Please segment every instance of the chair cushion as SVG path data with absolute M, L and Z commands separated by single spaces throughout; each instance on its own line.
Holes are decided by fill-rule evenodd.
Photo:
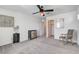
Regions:
M 65 39 L 67 37 L 65 36 L 60 36 L 59 38 Z

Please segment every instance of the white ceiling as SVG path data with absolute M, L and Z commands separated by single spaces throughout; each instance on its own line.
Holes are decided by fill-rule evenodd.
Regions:
M 36 5 L 0 5 L 0 8 L 6 9 L 14 11 L 23 13 L 35 16 L 36 17 L 41 17 L 40 14 L 37 14 L 33 15 L 32 13 L 39 11 L 39 10 Z M 52 12 L 46 13 L 46 16 L 54 15 L 63 13 L 72 11 L 77 10 L 77 9 L 79 6 L 77 5 L 44 5 L 44 9 L 54 9 L 54 12 Z

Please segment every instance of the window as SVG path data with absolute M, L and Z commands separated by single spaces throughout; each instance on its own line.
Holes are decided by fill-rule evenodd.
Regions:
M 57 18 L 56 27 L 59 28 L 64 28 L 64 18 L 59 18 L 58 20 Z

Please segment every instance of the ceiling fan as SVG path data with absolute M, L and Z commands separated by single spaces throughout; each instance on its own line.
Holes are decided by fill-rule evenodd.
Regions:
M 32 14 L 35 14 L 40 13 L 41 16 L 45 16 L 45 12 L 53 12 L 55 10 L 51 9 L 44 10 L 44 7 L 39 5 L 36 6 L 39 8 L 39 11 Z

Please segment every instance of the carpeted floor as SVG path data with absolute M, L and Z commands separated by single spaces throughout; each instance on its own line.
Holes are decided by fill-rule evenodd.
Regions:
M 78 46 L 75 44 L 73 45 L 69 43 L 65 45 L 61 42 L 63 41 L 52 39 L 54 38 L 50 38 L 48 39 L 44 37 L 39 37 L 39 38 L 32 40 L 25 41 L 20 43 L 10 44 L 3 46 L 0 47 L 0 54 L 78 54 L 79 52 L 79 46 Z

